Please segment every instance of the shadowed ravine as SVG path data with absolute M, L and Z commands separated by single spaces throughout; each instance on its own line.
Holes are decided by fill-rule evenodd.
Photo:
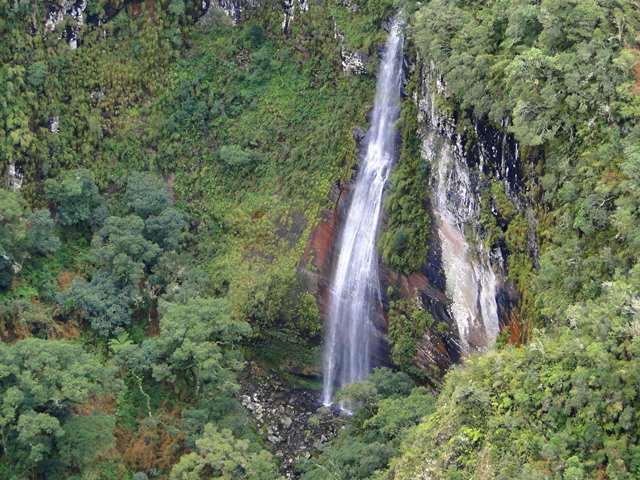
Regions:
M 372 357 L 379 345 L 379 328 L 382 317 L 381 298 L 376 241 L 383 198 L 383 192 L 389 176 L 395 153 L 395 124 L 400 112 L 403 47 L 402 21 L 397 17 L 392 24 L 379 71 L 373 115 L 363 162 L 356 176 L 352 197 L 339 242 L 339 252 L 329 295 L 329 305 L 325 344 L 323 401 L 326 406 L 331 405 L 335 390 L 353 382 L 362 380 L 372 369 Z

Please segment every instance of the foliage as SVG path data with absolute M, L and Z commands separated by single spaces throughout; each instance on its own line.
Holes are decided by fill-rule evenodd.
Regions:
M 63 341 L 30 339 L 20 341 L 10 346 L 0 344 L 0 384 L 2 403 L 2 414 L 0 418 L 0 434 L 3 461 L 11 460 L 26 470 L 43 476 L 58 475 L 59 463 L 63 466 L 84 466 L 98 453 L 109 449 L 113 438 L 113 422 L 106 416 L 93 417 L 76 415 L 72 409 L 98 391 L 113 373 L 94 356 L 86 352 L 78 345 Z
M 16 269 L 15 265 L 19 266 L 24 256 L 22 247 L 26 234 L 24 220 L 24 211 L 25 207 L 23 202 L 17 193 L 9 192 L 5 190 L 0 190 L 0 223 L 2 227 L 0 230 L 0 288 L 5 289 L 11 285 Z
M 26 235 L 28 239 L 28 249 L 31 254 L 46 254 L 56 252 L 60 247 L 60 241 L 57 237 L 54 231 L 52 222 L 49 210 L 43 209 L 33 212 L 27 221 L 26 228 Z
M 434 324 L 435 320 L 426 310 L 415 307 L 415 301 L 410 300 L 396 300 L 390 302 L 388 324 L 388 336 L 391 346 L 391 357 L 395 364 L 404 372 L 418 378 L 424 378 L 424 372 L 416 366 L 417 354 L 417 343 Z
M 407 479 L 426 474 L 435 479 L 507 478 L 512 479 L 549 478 L 598 478 L 635 479 L 640 471 L 638 452 L 638 391 L 639 371 L 638 326 L 640 321 L 639 298 L 636 291 L 623 283 L 607 284 L 603 298 L 570 308 L 566 324 L 551 336 L 540 336 L 527 348 L 510 347 L 500 352 L 475 357 L 447 376 L 435 413 L 419 426 L 404 444 L 402 455 L 391 470 L 394 478 Z
M 282 37 L 279 9 L 245 10 L 243 23 L 234 27 L 218 22 L 213 24 L 202 21 L 194 28 L 188 53 L 171 68 L 171 87 L 160 103 L 164 111 L 162 136 L 158 144 L 158 166 L 165 171 L 176 171 L 174 191 L 192 222 L 197 253 L 212 280 L 211 289 L 216 295 L 227 296 L 232 303 L 233 315 L 251 321 L 255 343 L 269 343 L 272 336 L 282 333 L 294 344 L 318 342 L 321 329 L 317 305 L 300 284 L 298 270 L 310 234 L 323 208 L 332 206 L 326 199 L 336 181 L 346 181 L 353 175 L 356 144 L 350 132 L 357 125 L 366 125 L 365 114 L 373 97 L 374 78 L 366 76 L 350 76 L 341 71 L 340 50 L 329 14 L 329 4 L 315 5 L 293 22 L 287 38 Z
M 365 381 L 348 385 L 344 391 L 340 393 L 338 400 L 356 410 L 351 418 L 348 426 L 330 445 L 326 446 L 317 460 L 306 466 L 305 480 L 343 479 L 345 480 L 377 478 L 386 468 L 390 460 L 397 452 L 401 440 L 409 429 L 434 410 L 435 397 L 423 387 L 413 387 L 413 383 L 406 374 L 393 372 L 385 367 L 375 370 Z
M 97 458 L 115 448 L 115 438 L 113 433 L 115 428 L 115 420 L 113 416 L 97 412 L 86 415 L 77 415 L 72 417 L 65 423 L 64 428 L 67 433 L 60 442 L 60 461 L 67 471 L 83 471 L 92 465 Z
M 226 300 L 195 298 L 189 300 L 184 304 L 166 304 L 162 306 L 163 312 L 160 322 L 161 334 L 144 341 L 141 345 L 123 349 L 121 355 L 124 361 L 135 371 L 149 375 L 157 382 L 162 382 L 180 395 L 195 400 L 209 395 L 234 393 L 237 389 L 235 374 L 242 367 L 241 356 L 235 347 L 237 343 L 251 334 L 251 329 L 246 322 L 234 320 L 229 316 L 229 306 Z
M 146 173 L 134 173 L 129 177 L 125 197 L 126 208 L 133 213 L 123 217 L 110 216 L 105 219 L 102 226 L 95 234 L 91 244 L 92 261 L 97 270 L 89 281 L 79 278 L 74 281 L 70 290 L 63 295 L 63 300 L 67 307 L 80 310 L 84 317 L 99 334 L 105 336 L 121 333 L 123 328 L 128 324 L 135 309 L 147 305 L 173 276 L 155 274 L 149 279 L 163 252 L 175 249 L 180 241 L 185 224 L 184 217 L 173 207 L 166 185 L 156 176 Z
M 56 252 L 60 247 L 60 242 L 53 229 L 50 213 L 46 210 L 38 210 L 32 213 L 19 193 L 0 190 L 0 224 L 2 228 L 0 232 L 0 289 L 4 290 L 10 287 L 17 274 L 24 268 L 28 271 L 30 266 L 37 262 L 41 256 Z
M 157 417 L 148 417 L 141 420 L 134 430 L 126 430 L 123 435 L 127 440 L 123 452 L 123 460 L 128 467 L 141 473 L 145 471 L 166 478 L 172 467 L 178 460 L 183 450 L 182 444 L 185 434 L 168 423 L 169 418 Z
M 633 164 L 640 112 L 640 99 L 635 88 L 637 57 L 635 50 L 640 19 L 632 1 L 625 0 L 614 3 L 510 0 L 490 2 L 475 2 L 433 0 L 416 11 L 411 33 L 423 58 L 429 59 L 447 83 L 444 102 L 454 105 L 454 111 L 463 117 L 469 113 L 501 125 L 504 119 L 519 142 L 523 153 L 522 159 L 535 177 L 528 180 L 534 200 L 543 203 L 538 210 L 538 240 L 541 251 L 540 274 L 533 283 L 531 265 L 517 256 L 526 246 L 527 220 L 518 215 L 508 225 L 496 225 L 485 208 L 484 219 L 491 237 L 499 242 L 502 236 L 512 254 L 509 267 L 529 301 L 533 300 L 530 314 L 547 321 L 560 318 L 571 302 L 597 297 L 603 282 L 612 280 L 631 270 L 638 257 L 637 243 L 638 211 L 631 206 L 635 201 L 627 187 L 634 176 L 622 166 Z M 512 216 L 496 186 L 491 186 L 491 194 L 503 222 Z
M 165 250 L 172 250 L 177 247 L 186 224 L 184 216 L 174 208 L 166 183 L 156 175 L 146 172 L 133 173 L 128 177 L 125 195 L 125 200 L 131 211 L 144 220 L 144 226 L 145 238 L 155 243 Z
M 52 178 L 45 181 L 46 198 L 55 206 L 60 223 L 65 226 L 77 225 L 88 221 L 94 208 L 97 207 L 100 201 L 100 197 L 98 189 L 94 182 L 93 174 L 88 170 L 83 168 L 64 171 L 59 178 Z
M 344 36 L 345 48 L 349 51 L 357 50 L 369 55 L 375 55 L 377 47 L 383 43 L 385 38 L 383 32 L 379 32 L 379 26 L 394 14 L 393 2 L 386 0 L 336 0 L 332 6 L 331 15 L 339 32 Z
M 426 199 L 429 189 L 429 167 L 421 155 L 421 143 L 418 130 L 418 115 L 417 106 L 411 101 L 406 101 L 403 107 L 400 120 L 402 131 L 402 149 L 399 161 L 390 177 L 387 197 L 384 206 L 388 216 L 388 223 L 380 239 L 380 247 L 383 261 L 388 265 L 406 274 L 419 270 L 425 261 L 428 248 L 428 239 L 430 228 L 430 217 L 426 205 Z M 413 78 L 407 87 L 407 97 L 412 98 L 417 88 L 418 74 L 414 73 Z
M 247 440 L 239 440 L 233 437 L 231 431 L 226 429 L 219 431 L 212 423 L 204 426 L 204 432 L 201 438 L 196 441 L 196 451 L 183 456 L 171 471 L 170 479 L 175 480 L 197 480 L 201 479 L 230 480 L 238 479 L 245 480 L 277 480 L 283 478 L 277 472 L 277 468 L 271 454 L 265 450 L 255 451 Z
M 83 25 L 67 13 L 53 32 L 43 28 L 48 14 L 57 6 L 31 0 L 18 4 L 0 3 L 0 157 L 17 165 L 26 176 L 20 194 L 0 191 L 0 210 L 17 212 L 0 232 L 0 246 L 6 236 L 12 259 L 2 258 L 6 290 L 0 297 L 0 334 L 10 340 L 31 335 L 70 338 L 69 351 L 76 353 L 80 342 L 97 354 L 89 361 L 78 353 L 77 359 L 110 375 L 113 360 L 128 388 L 113 400 L 116 414 L 88 412 L 84 405 L 65 405 L 63 416 L 41 417 L 57 404 L 53 400 L 22 420 L 24 445 L 13 442 L 11 454 L 0 460 L 0 475 L 75 478 L 128 478 L 135 468 L 139 476 L 165 475 L 185 448 L 196 449 L 204 425 L 213 423 L 234 448 L 232 461 L 256 471 L 255 478 L 278 477 L 278 470 L 249 429 L 244 411 L 233 398 L 242 361 L 239 345 L 251 336 L 250 320 L 259 342 L 276 336 L 306 368 L 315 363 L 307 342 L 317 342 L 322 329 L 316 299 L 301 288 L 296 275 L 308 238 L 336 180 L 349 180 L 356 158 L 352 127 L 365 125 L 375 83 L 371 76 L 350 76 L 341 71 L 340 48 L 330 14 L 334 5 L 315 4 L 282 34 L 281 5 L 272 4 L 243 11 L 243 24 L 232 27 L 209 17 L 195 24 L 202 7 L 198 2 L 165 1 L 155 4 L 98 1 L 88 3 Z M 387 2 L 369 2 L 357 25 L 349 25 L 349 32 L 368 42 L 372 54 L 382 38 L 381 20 L 389 11 Z M 42 470 L 22 468 L 30 447 L 42 442 Z M 69 49 L 66 36 L 78 27 L 77 49 Z M 112 453 L 114 420 L 118 437 L 117 454 Z M 212 294 L 228 299 L 202 298 Z
M 134 289 L 130 288 L 123 289 L 118 286 L 113 278 L 106 273 L 98 272 L 93 277 L 90 282 L 77 277 L 73 282 L 71 288 L 63 297 L 66 304 L 70 304 L 75 308 L 80 310 L 93 329 L 101 335 L 106 336 L 120 333 L 125 326 L 129 324 L 133 311 L 133 305 L 136 299 L 136 293 Z

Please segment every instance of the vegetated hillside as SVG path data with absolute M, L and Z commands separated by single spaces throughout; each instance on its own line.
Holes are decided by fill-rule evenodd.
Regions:
M 236 26 L 216 7 L 203 16 L 204 5 L 174 2 L 98 2 L 52 5 L 40 1 L 0 3 L 0 143 L 3 174 L 19 171 L 0 192 L 0 330 L 3 342 L 0 346 L 0 478 L 280 478 L 277 462 L 238 400 L 238 373 L 249 355 L 267 368 L 285 361 L 315 370 L 321 324 L 315 299 L 300 286 L 296 275 L 307 239 L 335 181 L 350 179 L 356 159 L 353 127 L 365 125 L 373 97 L 374 77 L 343 71 L 341 49 L 358 50 L 370 58 L 384 38 L 382 23 L 392 10 L 387 3 L 377 3 L 346 18 L 338 4 L 315 5 L 303 12 L 296 5 L 294 18 L 282 32 L 283 5 L 273 1 L 245 8 L 242 23 Z M 374 62 L 362 66 L 373 72 Z
M 441 76 L 446 89 L 436 96 L 436 104 L 445 114 L 455 115 L 460 130 L 473 124 L 472 115 L 509 128 L 522 148 L 522 160 L 533 174 L 526 180 L 536 205 L 537 242 L 540 248 L 539 269 L 512 250 L 508 270 L 522 294 L 522 329 L 530 332 L 526 346 L 499 346 L 497 351 L 470 358 L 446 376 L 436 404 L 411 421 L 397 409 L 396 418 L 409 420 L 381 444 L 378 417 L 389 413 L 376 399 L 377 388 L 366 382 L 345 392 L 365 405 L 349 429 L 321 455 L 309 478 L 487 479 L 631 479 L 640 476 L 638 389 L 638 339 L 640 322 L 639 209 L 639 142 L 638 52 L 640 14 L 634 2 L 495 1 L 475 2 L 434 0 L 418 7 L 408 29 L 426 68 Z M 499 235 L 516 235 L 510 223 L 505 231 L 488 228 L 486 242 L 500 241 Z M 401 397 L 400 405 L 411 405 L 410 396 Z
M 541 252 L 539 270 L 518 279 L 529 304 L 530 320 L 537 329 L 523 348 L 508 347 L 494 353 L 470 359 L 448 376 L 434 412 L 409 436 L 389 474 L 395 478 L 509 478 L 592 478 L 631 479 L 640 476 L 638 441 L 638 327 L 640 321 L 639 192 L 640 140 L 637 48 L 640 32 L 640 13 L 635 2 L 545 1 L 452 2 L 435 0 L 418 9 L 411 31 L 424 58 L 431 59 L 447 83 L 448 96 L 442 103 L 500 122 L 506 118 L 522 147 L 524 160 L 542 157 L 530 186 L 538 193 L 537 232 Z
M 243 361 L 248 355 L 266 368 L 295 364 L 313 369 L 322 327 L 315 299 L 300 285 L 297 272 L 308 239 L 335 182 L 350 179 L 356 159 L 353 127 L 365 127 L 375 85 L 373 57 L 384 38 L 382 24 L 398 6 L 374 0 L 311 3 L 239 2 L 242 12 L 238 26 L 215 8 L 203 16 L 206 2 L 94 2 L 56 6 L 40 0 L 0 2 L 0 157 L 3 173 L 14 163 L 25 175 L 20 190 L 0 189 L 0 478 L 173 478 L 280 478 L 279 460 L 237 400 Z M 315 446 L 313 458 L 300 457 L 295 473 L 309 479 L 421 478 L 630 479 L 640 476 L 638 387 L 640 158 L 638 77 L 640 14 L 634 1 L 501 0 L 480 2 L 433 0 L 422 4 L 406 3 L 408 43 L 422 63 L 444 77 L 446 92 L 437 96 L 436 105 L 466 128 L 474 115 L 509 128 L 520 144 L 535 207 L 540 266 L 513 251 L 508 268 L 522 295 L 522 323 L 530 337 L 524 346 L 499 346 L 495 352 L 471 358 L 446 376 L 438 397 L 405 374 L 383 368 L 339 394 L 359 409 L 336 440 Z M 415 105 L 407 100 L 401 118 L 403 149 L 386 204 L 388 222 L 380 244 L 383 261 L 404 274 L 420 268 L 430 219 L 423 208 L 429 172 L 420 160 Z M 399 300 L 391 317 L 392 361 L 417 379 L 415 338 L 434 320 Z M 520 236 L 515 221 L 502 233 L 487 214 L 483 221 L 489 243 Z M 320 427 L 328 412 L 318 412 L 307 424 Z M 418 87 L 415 75 L 407 86 L 410 100 Z M 500 203 L 498 186 L 486 197 Z

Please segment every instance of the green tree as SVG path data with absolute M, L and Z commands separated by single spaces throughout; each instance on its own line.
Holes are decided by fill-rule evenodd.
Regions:
M 0 189 L 0 289 L 7 289 L 11 284 L 15 274 L 21 267 L 25 250 L 24 245 L 26 234 L 24 218 L 26 208 L 19 194 Z
M 133 306 L 138 299 L 136 287 L 130 286 L 123 287 L 117 284 L 114 278 L 107 271 L 98 271 L 89 282 L 81 278 L 74 279 L 71 288 L 61 296 L 63 303 L 67 310 L 71 308 L 80 310 L 84 318 L 97 333 L 102 336 L 118 335 L 130 323 L 133 312 Z
M 237 392 L 236 373 L 242 368 L 242 356 L 236 347 L 239 342 L 251 335 L 251 328 L 246 322 L 234 320 L 230 316 L 230 305 L 223 299 L 213 299 L 193 298 L 182 304 L 160 304 L 163 311 L 160 321 L 161 334 L 144 341 L 141 345 L 125 349 L 122 353 L 122 357 L 134 371 L 150 374 L 153 379 L 171 386 L 176 393 L 196 399 L 215 394 Z
M 115 425 L 115 418 L 111 415 L 98 412 L 85 415 L 76 415 L 69 418 L 64 425 L 65 434 L 58 443 L 61 463 L 67 471 L 82 471 L 91 466 L 98 457 L 114 449 L 116 445 L 114 433 Z
M 145 225 L 142 219 L 134 214 L 126 217 L 108 217 L 105 221 L 103 228 L 99 230 L 92 240 L 92 256 L 95 265 L 110 276 L 119 287 L 131 286 L 130 287 L 138 286 L 162 252 L 161 248 L 156 244 L 148 240 L 144 236 Z
M 337 400 L 345 402 L 353 412 L 348 425 L 335 440 L 325 447 L 321 455 L 305 467 L 304 480 L 321 480 L 338 479 L 343 480 L 381 478 L 376 476 L 386 468 L 393 457 L 398 452 L 401 440 L 410 429 L 419 423 L 421 419 L 434 411 L 435 397 L 423 387 L 413 388 L 413 382 L 405 373 L 392 371 L 385 367 L 376 369 L 365 381 L 349 385 L 337 396 Z
M 202 437 L 196 441 L 196 451 L 183 456 L 171 471 L 170 480 L 277 480 L 283 478 L 278 473 L 278 469 L 271 454 L 265 450 L 253 448 L 248 440 L 241 440 L 234 438 L 230 430 L 225 429 L 220 431 L 212 424 L 206 424 Z
M 638 328 L 640 324 L 640 298 L 635 290 L 623 282 L 607 283 L 601 298 L 568 308 L 568 326 L 559 327 L 552 335 L 539 336 L 529 347 L 513 347 L 469 359 L 464 368 L 458 368 L 447 375 L 435 412 L 424 419 L 405 441 L 399 460 L 392 465 L 393 479 L 412 479 L 426 471 L 435 479 L 513 478 L 517 479 L 548 478 L 549 472 L 558 472 L 554 478 L 578 479 L 613 478 L 623 480 L 635 478 L 640 467 L 638 452 L 638 394 L 640 347 Z
M 46 198 L 54 205 L 61 224 L 67 226 L 75 225 L 87 222 L 90 218 L 92 211 L 100 204 L 100 196 L 92 174 L 89 170 L 82 168 L 64 171 L 58 178 L 53 178 L 45 180 L 45 188 Z
M 56 235 L 53 226 L 49 210 L 43 209 L 33 212 L 29 217 L 26 227 L 27 229 L 26 234 L 28 241 L 28 249 L 33 254 L 44 254 L 56 252 L 60 247 L 60 241 Z
M 131 174 L 127 179 L 127 184 L 125 194 L 125 200 L 130 210 L 144 220 L 152 216 L 158 215 L 165 209 L 172 207 L 172 203 L 166 183 L 158 176 L 148 172 L 137 172 Z
M 159 176 L 146 172 L 133 173 L 128 177 L 125 197 L 129 210 L 144 220 L 145 228 L 145 238 L 157 244 L 165 250 L 172 250 L 176 248 L 182 237 L 182 233 L 186 225 L 185 217 L 174 207 L 166 184 Z
M 126 217 L 108 217 L 102 229 L 97 232 L 93 239 L 91 251 L 94 264 L 98 269 L 88 282 L 81 278 L 75 279 L 70 290 L 61 296 L 67 308 L 79 309 L 92 328 L 101 335 L 106 336 L 117 334 L 130 322 L 134 309 L 146 304 L 143 294 L 150 291 L 145 282 L 148 274 L 162 252 L 160 247 L 144 238 L 144 221 L 134 214 Z
M 61 453 L 74 450 L 69 446 L 81 440 L 72 438 L 79 432 L 74 428 L 82 421 L 76 419 L 73 408 L 84 401 L 91 395 L 104 390 L 114 372 L 100 363 L 96 357 L 85 352 L 81 346 L 64 341 L 30 339 L 19 341 L 12 345 L 0 344 L 0 439 L 3 459 L 18 463 L 28 470 L 46 476 L 55 465 Z M 103 432 L 104 438 L 110 437 L 110 432 Z M 101 450 L 95 445 L 97 453 Z

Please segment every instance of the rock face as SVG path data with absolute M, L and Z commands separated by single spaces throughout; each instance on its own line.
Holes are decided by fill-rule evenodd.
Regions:
M 430 68 L 425 68 L 420 91 L 413 100 L 419 107 L 419 132 L 423 142 L 423 157 L 432 165 L 431 196 L 432 217 L 438 222 L 438 235 L 430 239 L 441 251 L 441 269 L 445 274 L 445 287 L 450 316 L 454 319 L 457 330 L 457 350 L 464 355 L 490 347 L 498 332 L 511 321 L 511 308 L 518 302 L 517 292 L 508 278 L 504 258 L 509 252 L 499 247 L 486 252 L 484 245 L 485 234 L 480 223 L 481 213 L 480 207 L 483 197 L 490 194 L 492 184 L 500 183 L 517 210 L 526 214 L 527 218 L 533 218 L 522 171 L 517 143 L 506 131 L 506 122 L 499 130 L 483 119 L 474 118 L 472 132 L 458 127 L 456 119 L 442 116 L 436 109 L 434 99 L 436 93 L 447 95 L 445 82 Z M 422 343 L 428 345 L 432 344 L 429 332 Z M 534 228 L 532 224 L 529 235 L 533 237 Z M 467 241 L 474 237 L 475 242 Z
M 367 67 L 374 62 L 373 58 L 362 51 L 361 50 L 349 51 L 345 45 L 344 35 L 338 28 L 337 24 L 334 22 L 334 38 L 338 40 L 340 44 L 341 50 L 342 69 L 355 75 L 358 75 L 367 73 Z
M 350 184 L 344 185 L 336 184 L 330 195 L 332 202 L 336 205 L 333 211 L 324 211 L 321 215 L 321 221 L 311 234 L 308 242 L 303 260 L 303 266 L 311 259 L 314 269 L 302 268 L 300 272 L 308 291 L 317 297 L 321 317 L 326 319 L 328 304 L 328 293 L 336 255 L 335 248 L 338 238 L 338 226 L 346 213 Z
M 202 7 L 204 14 L 211 8 L 216 8 L 221 11 L 230 18 L 233 25 L 237 25 L 243 19 L 243 14 L 248 10 L 255 10 L 265 5 L 259 0 L 204 0 Z M 282 32 L 287 36 L 290 32 L 290 28 L 296 14 L 296 10 L 303 14 L 309 10 L 309 5 L 307 0 L 283 0 L 278 4 L 281 6 L 283 17 L 281 28 Z
M 24 181 L 24 176 L 23 174 L 15 163 L 12 163 L 8 165 L 6 176 L 6 184 L 8 189 L 14 191 L 18 190 L 21 188 Z
M 323 450 L 326 443 L 336 437 L 345 424 L 344 420 L 327 409 L 321 408 L 319 393 L 314 390 L 291 386 L 275 373 L 262 370 L 254 364 L 249 364 L 246 369 L 241 380 L 242 389 L 240 393 L 240 401 L 254 421 L 258 432 L 267 439 L 268 447 L 277 456 L 281 458 L 281 464 L 287 478 L 300 478 L 293 470 L 296 464 Z
M 207 8 L 207 9 L 211 7 L 217 8 L 220 10 L 232 20 L 233 25 L 237 25 L 240 20 L 244 8 L 254 8 L 253 2 L 246 2 L 242 0 L 213 0 Z
M 60 38 L 65 36 L 71 49 L 77 49 L 80 34 L 85 21 L 84 17 L 84 13 L 87 7 L 87 0 L 60 0 L 57 4 L 53 3 L 49 4 L 49 11 L 46 17 L 44 28 L 45 33 L 51 33 L 55 31 L 68 15 L 75 21 L 75 26 L 67 28 L 67 31 L 60 34 Z
M 283 0 L 281 4 L 283 12 L 283 21 L 281 27 L 283 33 L 288 36 L 290 32 L 290 28 L 295 18 L 296 6 L 300 13 L 306 13 L 309 9 L 309 5 L 306 0 Z
M 458 206 L 452 210 L 465 230 L 472 230 L 477 238 L 483 239 L 479 224 L 480 216 L 479 207 L 482 196 L 487 194 L 492 182 L 501 182 L 505 187 L 506 194 L 519 211 L 529 212 L 530 208 L 517 144 L 511 135 L 506 133 L 506 124 L 499 129 L 480 119 L 475 119 L 473 132 L 476 142 L 467 142 L 465 136 L 458 133 L 455 118 L 445 118 L 434 112 L 438 138 L 449 145 L 455 159 L 467 180 L 464 187 L 448 189 L 453 196 L 447 200 Z M 452 299 L 447 293 L 447 281 L 443 262 L 441 238 L 437 229 L 437 219 L 434 213 L 435 201 L 432 197 L 427 204 L 432 218 L 428 255 L 421 269 L 409 275 L 402 275 L 380 266 L 380 274 L 383 293 L 391 285 L 402 298 L 410 299 L 417 308 L 427 310 L 435 320 L 433 327 L 427 329 L 417 343 L 417 364 L 429 378 L 436 381 L 454 364 L 459 362 L 469 352 L 486 348 L 491 341 L 484 329 L 476 328 L 466 332 L 469 345 L 464 345 L 452 307 Z M 350 185 L 336 185 L 331 195 L 335 208 L 322 214 L 322 220 L 310 236 L 305 259 L 312 259 L 315 270 L 302 269 L 301 275 L 309 289 L 318 299 L 321 313 L 325 319 L 327 295 L 335 258 L 334 250 L 340 226 L 348 205 Z M 477 303 L 490 301 L 498 317 L 489 336 L 495 336 L 497 329 L 509 323 L 512 309 L 518 304 L 518 295 L 512 283 L 508 280 L 504 258 L 507 253 L 498 249 L 490 252 L 478 251 L 472 255 L 486 259 L 486 268 L 491 269 L 493 286 L 484 297 L 478 294 Z M 427 115 L 431 116 L 433 88 L 444 92 L 444 82 L 436 76 L 428 78 L 426 68 L 421 90 L 415 98 L 406 100 L 416 102 L 419 108 L 419 129 L 424 130 Z M 363 137 L 363 131 L 354 131 L 354 137 L 359 142 Z M 385 314 L 389 307 L 387 299 L 383 299 Z M 388 363 L 388 358 L 380 358 L 378 364 Z M 535 238 L 530 249 L 535 253 Z

